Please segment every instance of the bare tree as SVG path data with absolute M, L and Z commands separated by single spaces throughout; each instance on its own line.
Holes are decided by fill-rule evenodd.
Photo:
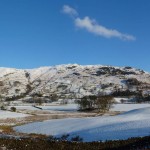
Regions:
M 79 106 L 79 109 L 82 110 L 91 109 L 92 107 L 92 102 L 87 98 L 89 97 L 84 96 L 86 97 L 80 98 L 82 99 L 77 101 L 77 102 Z
M 114 100 L 112 96 L 95 96 L 89 95 L 91 96 L 86 96 L 77 101 L 78 105 L 79 105 L 79 109 L 82 110 L 89 110 L 98 109 L 100 113 L 101 112 L 104 112 L 109 111 L 109 110 L 114 102 Z
M 98 108 L 99 112 L 104 112 L 109 111 L 111 107 L 114 102 L 114 100 L 112 96 L 99 96 L 96 101 L 96 107 Z

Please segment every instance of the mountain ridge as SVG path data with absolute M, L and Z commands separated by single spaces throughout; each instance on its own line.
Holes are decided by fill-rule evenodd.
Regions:
M 131 66 L 121 66 L 109 65 L 95 64 L 86 64 L 82 65 L 77 63 L 69 63 L 67 64 L 60 64 L 54 65 L 42 66 L 31 68 L 22 68 L 8 67 L 0 67 L 0 69 L 8 69 L 23 70 L 33 70 L 41 68 L 49 68 L 53 67 L 68 66 L 81 66 L 85 67 L 92 66 L 96 66 L 109 67 L 122 68 L 126 67 L 130 67 L 136 70 L 137 69 L 138 70 L 142 70 L 146 73 L 150 73 L 149 71 L 144 71 L 146 70 L 138 68 Z
M 103 94 L 107 95 L 115 93 L 117 91 L 128 91 L 137 93 L 137 92 L 149 94 L 150 92 L 150 73 L 147 72 L 140 69 L 133 68 L 128 66 L 124 67 L 111 66 L 105 65 L 89 65 L 67 64 L 62 64 L 64 65 L 48 66 L 31 69 L 22 69 L 10 68 L 0 67 L 0 95 L 3 97 L 24 97 L 36 95 L 40 95 L 42 97 L 49 97 L 53 95 L 58 95 L 59 97 L 70 98 L 80 98 L 87 95 L 96 95 Z

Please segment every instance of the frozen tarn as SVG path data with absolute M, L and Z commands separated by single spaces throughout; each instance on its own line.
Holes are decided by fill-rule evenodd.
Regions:
M 57 137 L 59 137 L 65 134 L 69 134 L 71 139 L 71 137 L 79 136 L 82 137 L 84 141 L 90 141 L 109 140 L 126 139 L 132 137 L 146 136 L 150 135 L 150 106 L 149 108 L 145 108 L 133 110 L 120 115 L 114 116 L 91 117 L 87 118 L 72 118 L 62 119 L 52 120 L 41 122 L 31 123 L 26 125 L 20 126 L 14 128 L 17 132 L 30 133 L 36 133 L 40 134 L 53 135 Z
M 44 110 L 48 110 L 59 111 L 77 111 L 78 107 L 78 105 L 76 104 L 67 104 L 65 105 L 51 106 L 42 106 L 40 107 Z
M 32 106 L 13 106 L 14 107 L 18 110 L 38 110 L 38 109 Z M 10 110 L 12 106 L 10 106 L 7 108 Z
M 61 111 L 65 112 L 65 111 L 69 112 L 70 111 L 71 112 L 79 110 L 78 109 L 78 105 L 76 104 L 68 104 L 64 105 L 55 105 L 41 106 L 37 106 L 43 109 L 41 109 L 42 112 L 43 110 L 46 111 Z M 17 110 L 40 110 L 36 108 L 32 106 L 13 106 L 16 107 Z M 12 106 L 7 107 L 10 109 L 11 107 Z
M 12 112 L 8 111 L 4 111 L 0 110 L 0 119 L 14 118 L 26 117 L 29 116 L 29 115 L 21 113 Z

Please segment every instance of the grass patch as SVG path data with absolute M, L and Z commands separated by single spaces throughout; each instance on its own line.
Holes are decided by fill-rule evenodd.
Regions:
M 45 138 L 49 137 L 43 134 L 29 133 L 31 134 L 27 134 L 32 138 L 36 138 L 43 139 L 47 139 Z
M 3 133 L 7 133 L 8 134 L 9 133 L 13 133 L 14 131 L 12 126 L 2 125 L 1 124 L 0 129 Z

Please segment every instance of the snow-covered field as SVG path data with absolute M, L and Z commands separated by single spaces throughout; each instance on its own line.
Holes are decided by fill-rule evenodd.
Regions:
M 40 107 L 44 110 L 49 111 L 65 111 L 63 112 L 68 111 L 66 112 L 71 111 L 77 111 L 78 107 L 78 105 L 76 104 L 65 104 L 67 105 L 62 105 L 46 106 L 38 106 Z M 112 108 L 109 110 L 114 111 L 129 111 L 134 109 L 143 108 L 150 107 L 150 104 L 114 104 Z M 32 110 L 37 110 L 37 108 L 30 106 L 13 106 L 17 108 L 17 110 L 23 110 L 21 109 Z
M 8 111 L 4 111 L 0 110 L 0 119 L 14 118 L 26 117 L 29 116 L 29 115 L 21 113 L 12 112 Z
M 114 111 L 128 111 L 136 109 L 150 107 L 150 104 L 146 103 L 148 104 L 114 104 L 112 108 L 109 110 Z
M 116 116 L 107 116 L 97 117 L 81 118 L 77 118 L 59 119 L 40 122 L 31 123 L 26 125 L 15 127 L 14 129 L 19 132 L 30 133 L 38 133 L 42 134 L 53 135 L 58 137 L 64 134 L 70 134 L 70 138 L 78 135 L 84 139 L 84 141 L 90 141 L 105 140 L 126 139 L 130 137 L 146 136 L 150 135 L 150 107 L 146 108 L 143 108 L 132 110 Z
M 57 137 L 59 137 L 64 134 L 69 134 L 70 136 L 69 138 L 73 137 L 78 136 L 82 137 L 84 141 L 88 141 L 109 140 L 122 139 L 126 139 L 131 137 L 146 136 L 150 135 L 150 104 L 114 104 L 110 112 L 116 111 L 125 112 L 121 114 L 114 116 L 109 116 L 107 115 L 95 117 L 70 118 L 58 119 L 49 120 L 47 121 L 30 123 L 25 125 L 14 127 L 14 128 L 17 132 L 30 133 L 37 133 L 42 134 L 53 135 Z M 20 113 L 0 110 L 0 118 L 1 120 L 9 118 L 17 118 L 29 116 L 28 114 L 23 114 L 29 111 L 36 113 L 40 116 L 40 112 L 44 112 L 48 111 L 48 113 L 42 115 L 51 115 L 51 111 L 53 112 L 52 114 L 56 114 L 60 111 L 64 114 L 75 114 L 78 108 L 78 104 L 66 104 L 68 105 L 40 106 L 43 110 L 40 110 L 31 106 L 15 106 Z
M 41 106 L 37 106 L 43 109 L 40 111 L 44 110 L 45 111 L 61 111 L 65 112 L 66 111 L 67 112 L 72 111 L 70 112 L 77 111 L 78 107 L 78 105 L 76 104 L 69 104 L 65 105 L 55 105 Z M 13 106 L 16 107 L 17 110 L 34 110 L 32 111 L 36 110 L 40 110 L 36 108 L 30 105 L 31 106 Z M 9 106 L 9 108 L 10 110 L 11 106 Z

